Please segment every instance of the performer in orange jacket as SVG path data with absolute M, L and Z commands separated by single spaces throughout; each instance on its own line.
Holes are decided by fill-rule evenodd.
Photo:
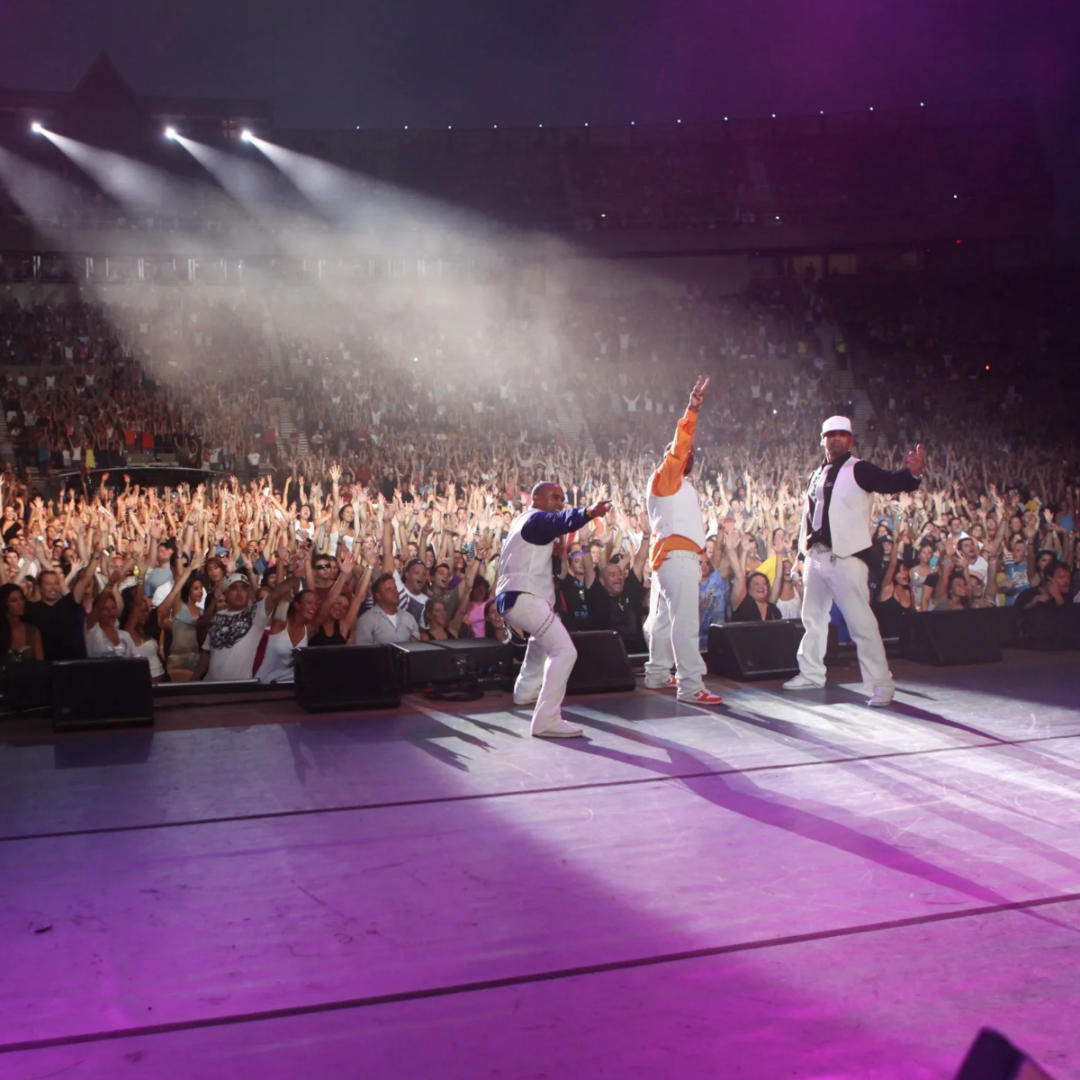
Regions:
M 678 422 L 675 438 L 653 476 L 646 502 L 652 534 L 650 557 L 653 575 L 648 624 L 650 655 L 645 671 L 647 688 L 676 687 L 678 700 L 701 705 L 719 705 L 723 699 L 705 688 L 702 680 L 707 668 L 699 650 L 699 624 L 698 605 L 700 574 L 699 554 L 704 548 L 706 539 L 698 496 L 689 478 L 694 462 L 693 441 L 697 417 L 710 381 L 699 376 L 684 416 Z

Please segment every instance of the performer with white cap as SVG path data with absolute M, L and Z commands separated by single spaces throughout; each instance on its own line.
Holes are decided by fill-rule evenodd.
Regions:
M 559 738 L 582 736 L 582 729 L 561 718 L 561 707 L 577 655 L 572 639 L 554 610 L 555 594 L 553 566 L 554 541 L 583 527 L 587 522 L 609 513 L 611 504 L 603 499 L 587 509 L 565 507 L 565 492 L 557 483 L 540 483 L 533 489 L 530 508 L 513 521 L 502 548 L 496 591 L 497 608 L 507 624 L 529 637 L 525 656 L 512 696 L 516 705 L 535 704 L 530 731 L 536 737 Z
M 782 685 L 785 691 L 824 687 L 826 676 L 824 661 L 832 602 L 836 602 L 855 644 L 863 679 L 872 692 L 868 705 L 883 708 L 891 703 L 895 689 L 876 618 L 869 605 L 867 556 L 872 546 L 870 523 L 873 493 L 892 494 L 917 490 L 925 459 L 921 444 L 907 455 L 906 467 L 892 472 L 852 456 L 853 437 L 851 421 L 845 416 L 832 416 L 822 424 L 821 439 L 826 458 L 812 474 L 807 485 L 799 546 L 805 556 L 802 615 L 805 631 L 798 653 L 799 674 Z
M 701 577 L 699 557 L 706 541 L 698 495 L 689 477 L 694 464 L 693 441 L 697 418 L 709 381 L 699 376 L 684 416 L 678 421 L 676 435 L 652 479 L 646 502 L 652 536 L 650 559 L 653 575 L 648 632 L 650 654 L 645 669 L 645 687 L 655 689 L 675 686 L 678 700 L 701 705 L 721 705 L 722 697 L 707 690 L 702 680 L 707 668 L 699 650 L 699 585 Z

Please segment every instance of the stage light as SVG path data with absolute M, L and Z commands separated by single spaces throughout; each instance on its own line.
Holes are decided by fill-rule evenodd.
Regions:
M 44 129 L 40 122 L 35 121 L 31 125 L 31 131 L 38 134 L 42 133 Z
M 874 107 L 870 106 L 872 107 L 869 107 L 869 111 L 874 111 Z
M 246 129 L 242 131 L 240 138 L 242 142 L 250 143 L 253 138 L 252 132 Z
M 726 122 L 727 122 L 729 118 L 726 116 L 722 119 Z
M 584 125 L 584 127 L 589 127 L 589 123 L 587 122 L 585 122 Z
M 681 119 L 678 119 L 677 122 L 679 124 L 683 123 L 682 122 Z
M 776 114 L 771 114 L 771 118 L 776 118 Z
M 174 140 L 177 138 L 177 134 L 176 129 L 171 126 L 167 126 L 164 131 L 165 138 L 169 140 Z
M 633 121 L 630 121 L 631 126 L 635 126 L 635 121 L 631 120 Z
M 924 102 L 920 102 L 920 107 L 925 107 L 925 103 Z

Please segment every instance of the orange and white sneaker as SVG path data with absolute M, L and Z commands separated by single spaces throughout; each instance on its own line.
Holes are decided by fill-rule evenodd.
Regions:
M 702 705 L 719 705 L 723 703 L 723 699 L 720 695 L 712 693 L 706 689 L 702 689 L 691 695 L 687 696 L 678 696 L 677 700 L 684 703 Z

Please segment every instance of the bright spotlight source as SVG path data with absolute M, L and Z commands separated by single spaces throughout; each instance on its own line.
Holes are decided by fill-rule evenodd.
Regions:
M 31 124 L 31 131 L 34 133 L 40 133 L 44 130 L 42 124 L 36 121 Z
M 253 138 L 252 131 L 244 129 L 242 132 L 240 137 L 242 142 L 251 142 Z
M 175 127 L 169 126 L 165 128 L 164 134 L 166 139 L 173 140 L 177 139 L 177 133 Z

